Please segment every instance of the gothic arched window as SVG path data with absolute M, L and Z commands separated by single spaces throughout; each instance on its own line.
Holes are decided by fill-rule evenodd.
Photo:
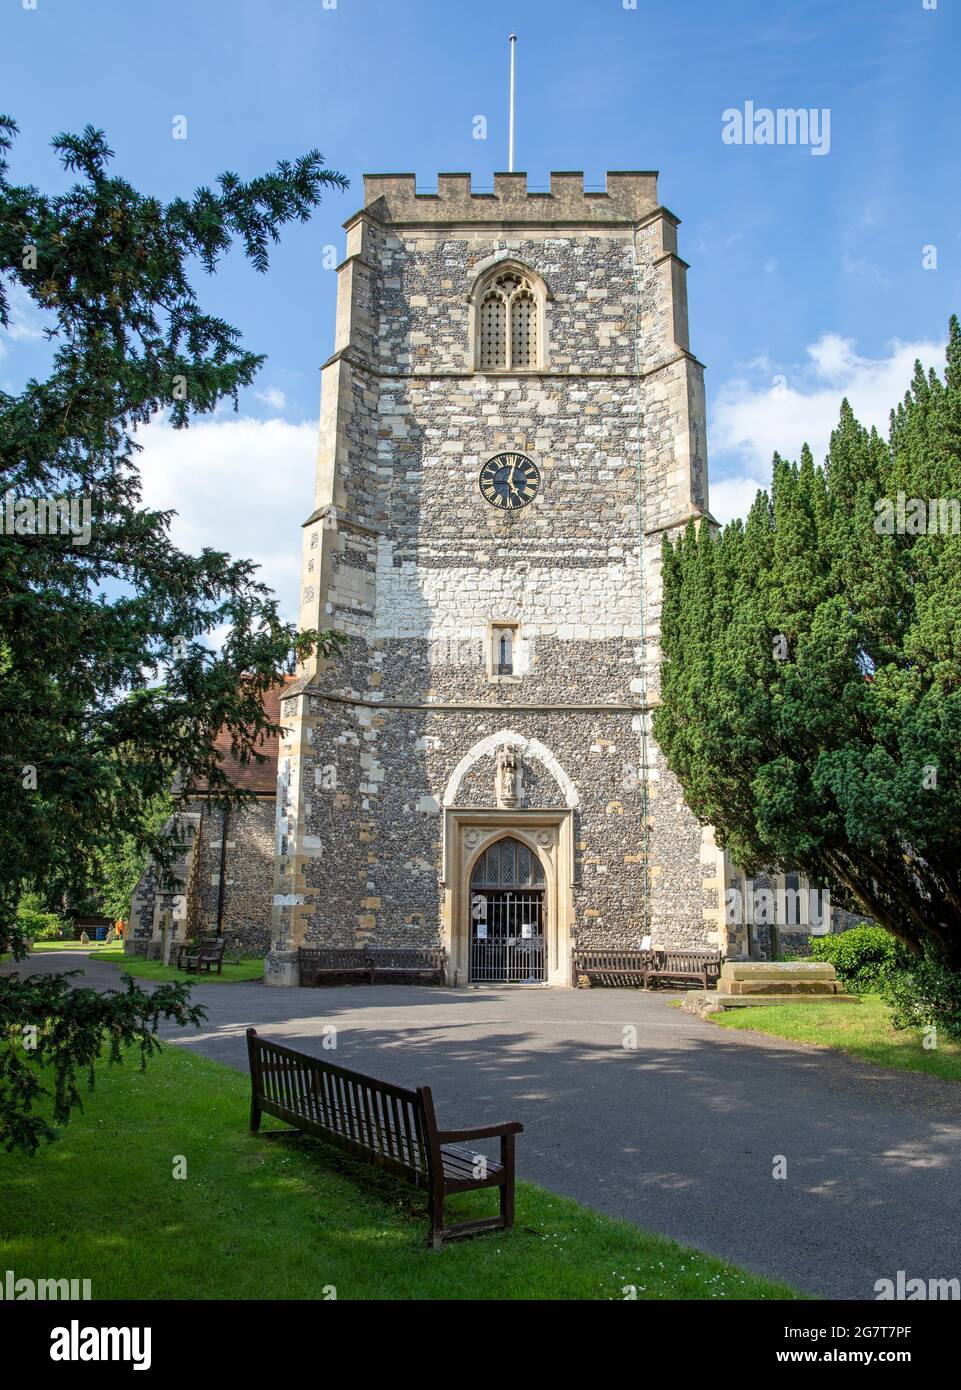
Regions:
M 492 272 L 481 285 L 475 298 L 477 306 L 476 339 L 477 343 L 476 364 L 480 370 L 519 370 L 536 368 L 541 365 L 542 346 L 539 342 L 543 293 L 535 278 L 518 269 L 510 268 Z
M 542 887 L 546 884 L 543 867 L 537 855 L 526 845 L 511 837 L 504 837 L 493 844 L 478 858 L 471 875 L 471 889 Z

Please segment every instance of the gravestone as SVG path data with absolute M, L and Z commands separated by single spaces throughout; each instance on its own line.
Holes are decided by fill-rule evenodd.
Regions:
M 684 1010 L 703 1016 L 733 1008 L 810 1003 L 860 1003 L 859 996 L 844 992 L 832 964 L 817 962 L 777 962 L 727 961 L 722 964 L 716 991 L 688 991 L 681 1006 Z
M 762 963 L 729 961 L 723 963 L 717 987 L 718 994 L 732 996 L 785 996 L 811 995 L 820 997 L 833 996 L 843 992 L 837 978 L 834 964 L 815 962 L 776 962 Z

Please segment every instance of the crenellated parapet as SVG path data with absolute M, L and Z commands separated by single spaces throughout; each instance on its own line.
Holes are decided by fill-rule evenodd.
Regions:
M 364 175 L 364 210 L 390 224 L 508 223 L 514 225 L 550 223 L 637 223 L 657 210 L 657 171 L 615 171 L 607 173 L 605 189 L 585 187 L 583 172 L 551 172 L 549 189 L 529 187 L 527 173 L 495 173 L 492 188 L 473 187 L 470 173 L 439 173 L 436 192 L 420 192 L 413 173 Z

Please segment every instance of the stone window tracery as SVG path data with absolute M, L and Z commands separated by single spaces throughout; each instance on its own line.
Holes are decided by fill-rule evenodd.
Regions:
M 510 836 L 497 840 L 478 858 L 471 876 L 471 888 L 508 888 L 543 887 L 545 883 L 544 870 L 539 858 L 528 846 Z
M 516 370 L 533 369 L 540 365 L 541 348 L 539 330 L 541 315 L 541 293 L 532 280 L 520 270 L 506 269 L 493 272 L 479 292 L 477 334 L 477 365 L 482 370 Z

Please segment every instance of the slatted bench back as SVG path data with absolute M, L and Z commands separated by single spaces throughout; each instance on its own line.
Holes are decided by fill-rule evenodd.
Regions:
M 656 968 L 691 972 L 710 971 L 713 966 L 719 967 L 721 954 L 717 953 L 698 951 L 665 951 L 660 953 Z
M 718 952 L 708 951 L 662 951 L 657 954 L 662 956 L 665 961 L 665 965 L 676 966 L 680 969 L 703 970 L 705 965 L 710 965 L 714 960 L 719 959 Z
M 432 1149 L 437 1152 L 436 1131 L 421 1094 L 308 1056 L 257 1036 L 253 1029 L 247 1032 L 251 1078 L 260 1108 L 380 1167 L 397 1174 L 418 1186 L 426 1184 Z
M 379 947 L 367 949 L 367 954 L 374 969 L 414 970 L 433 971 L 442 970 L 445 962 L 445 953 L 442 949 L 424 948 L 401 948 Z
M 619 988 L 626 983 L 640 984 L 645 980 L 645 973 L 651 963 L 651 951 L 638 948 L 604 949 L 584 949 L 572 952 L 572 975 L 575 984 L 579 976 L 587 976 L 591 981 Z
M 676 951 L 665 951 L 657 963 L 658 967 L 662 969 L 685 971 L 698 968 L 698 958 L 692 953 Z
M 574 956 L 575 969 L 583 971 L 621 971 L 625 972 L 638 971 L 651 959 L 651 953 L 637 948 L 619 950 L 603 949 L 575 951 Z
M 302 961 L 312 967 L 327 970 L 367 969 L 367 954 L 364 948 L 332 947 L 300 947 Z
M 299 952 L 299 971 L 301 983 L 315 983 L 321 974 L 363 975 L 369 977 L 370 967 L 366 951 L 362 948 L 334 947 L 300 947 Z

